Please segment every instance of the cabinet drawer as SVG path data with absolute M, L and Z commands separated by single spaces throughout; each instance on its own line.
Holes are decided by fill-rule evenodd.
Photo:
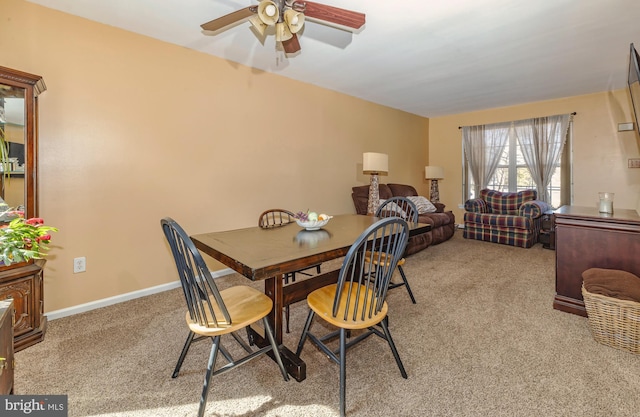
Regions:
M 0 302 L 0 390 L 0 394 L 4 395 L 12 393 L 13 389 L 14 370 L 13 327 L 13 303 L 9 301 Z
M 18 279 L 5 286 L 0 286 L 0 300 L 12 299 L 14 304 L 15 314 L 14 336 L 18 336 L 27 333 L 38 327 L 38 323 L 36 323 L 36 319 L 39 315 L 39 305 L 37 305 L 34 296 L 36 292 L 35 279 L 34 275 Z

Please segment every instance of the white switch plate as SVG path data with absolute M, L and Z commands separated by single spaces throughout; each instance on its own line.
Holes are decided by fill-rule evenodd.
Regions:
M 618 131 L 632 131 L 634 128 L 634 124 L 632 123 L 619 123 L 618 126 Z

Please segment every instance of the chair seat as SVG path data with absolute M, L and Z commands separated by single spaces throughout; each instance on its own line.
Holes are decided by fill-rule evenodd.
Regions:
M 377 265 L 380 261 L 384 263 L 385 265 L 389 265 L 391 261 L 391 258 L 387 258 L 387 254 L 383 253 L 380 255 L 374 252 L 373 257 L 373 263 Z M 365 261 L 369 263 L 372 256 L 372 254 L 369 250 L 365 254 Z M 405 264 L 405 258 L 402 258 L 398 261 L 397 266 L 401 266 Z
M 268 315 L 272 308 L 272 300 L 262 292 L 254 288 L 247 286 L 235 286 L 219 292 L 227 308 L 231 318 L 232 324 L 215 323 L 209 312 L 206 312 L 211 327 L 205 327 L 192 320 L 188 311 L 186 314 L 186 321 L 191 331 L 198 334 L 206 336 L 215 336 L 230 333 L 243 328 L 259 320 Z M 219 321 L 224 317 L 218 308 L 218 304 L 213 301 L 214 311 Z
M 361 306 L 366 305 L 363 300 L 366 295 L 370 301 L 372 299 L 371 290 L 367 290 L 363 285 L 354 285 L 350 290 L 347 283 L 343 289 L 343 293 L 340 298 L 340 304 L 338 312 L 335 318 L 332 315 L 333 306 L 337 290 L 337 284 L 332 284 L 314 291 L 308 295 L 307 300 L 309 307 L 324 320 L 331 324 L 341 328 L 350 329 L 364 329 L 376 325 L 386 317 L 388 309 L 386 301 L 379 312 L 370 316 L 366 311 L 363 319 L 361 310 L 357 314 L 357 320 L 352 320 L 354 306 Z M 344 321 L 345 311 L 345 307 L 349 299 L 350 303 L 350 308 L 348 319 Z M 356 297 L 360 298 L 358 303 L 355 302 Z M 360 294 L 356 293 L 360 288 Z

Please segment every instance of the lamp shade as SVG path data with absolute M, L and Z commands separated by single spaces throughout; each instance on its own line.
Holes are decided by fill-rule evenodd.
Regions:
M 443 179 L 444 177 L 444 171 L 442 167 L 432 166 L 426 166 L 425 169 L 425 179 Z
M 367 152 L 363 154 L 363 169 L 364 173 L 368 174 L 373 173 L 388 173 L 388 155 L 380 153 Z

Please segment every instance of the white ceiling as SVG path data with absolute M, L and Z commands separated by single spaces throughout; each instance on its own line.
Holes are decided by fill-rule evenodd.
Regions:
M 300 37 L 301 51 L 294 56 L 286 57 L 276 50 L 274 36 L 268 36 L 262 45 L 247 21 L 214 36 L 203 34 L 201 24 L 249 5 L 257 4 L 258 0 L 28 0 L 34 3 L 227 59 L 233 65 L 240 63 L 426 117 L 433 117 L 544 100 L 626 88 L 630 42 L 640 49 L 640 0 L 404 0 L 400 1 L 350 0 L 314 0 L 333 6 L 365 13 L 367 22 L 359 33 L 354 34 L 308 21 Z

